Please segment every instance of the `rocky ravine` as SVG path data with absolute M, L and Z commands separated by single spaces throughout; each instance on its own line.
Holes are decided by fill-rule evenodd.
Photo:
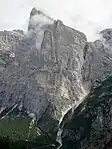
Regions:
M 63 113 L 71 107 L 76 108 L 84 99 L 84 98 L 89 92 L 92 86 L 98 86 L 100 82 L 107 78 L 111 73 L 112 64 L 111 41 L 111 35 L 112 29 L 105 30 L 100 33 L 103 38 L 89 44 L 85 35 L 81 32 L 64 25 L 60 20 L 56 21 L 37 10 L 33 8 L 30 15 L 28 30 L 26 34 L 20 30 L 8 31 L 0 32 L 0 105 L 1 119 L 2 119 L 9 115 L 14 109 L 18 109 L 20 112 L 24 111 L 37 121 L 37 126 L 50 135 L 54 134 L 56 135 L 58 129 L 60 120 L 62 121 Z

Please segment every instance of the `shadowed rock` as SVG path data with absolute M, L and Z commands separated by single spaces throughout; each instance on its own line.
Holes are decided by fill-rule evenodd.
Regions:
M 65 122 L 63 133 L 62 135 L 63 145 L 62 149 L 70 149 L 68 148 L 75 149 L 97 149 L 101 148 L 104 149 L 111 149 L 112 147 L 112 136 L 111 138 L 112 130 L 112 77 L 109 77 L 106 81 L 102 82 L 100 86 L 96 88 L 91 90 L 90 94 L 88 96 L 85 100 L 85 101 L 81 103 L 79 107 L 74 110 L 74 113 L 71 119 L 71 120 L 66 123 Z

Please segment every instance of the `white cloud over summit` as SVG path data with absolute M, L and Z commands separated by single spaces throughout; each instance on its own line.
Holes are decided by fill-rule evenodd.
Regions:
M 112 10 L 111 8 L 112 4 L 112 0 L 0 0 L 0 30 L 2 30 L 6 29 L 10 30 L 18 28 L 24 29 L 27 28 L 28 23 L 29 15 L 30 12 L 33 7 L 38 7 L 36 8 L 40 9 L 55 19 L 61 19 L 64 23 L 77 29 L 78 29 L 86 34 L 89 40 L 92 40 L 96 38 L 97 33 L 103 29 L 112 27 Z

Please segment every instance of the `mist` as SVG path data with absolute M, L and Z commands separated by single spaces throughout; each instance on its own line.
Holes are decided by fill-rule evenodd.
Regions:
M 112 10 L 111 8 L 112 4 L 112 0 L 15 0 L 3 0 L 5 1 L 0 0 L 0 30 L 6 30 L 19 29 L 17 28 L 22 29 L 26 31 L 28 26 L 29 15 L 32 8 L 35 7 L 39 9 L 54 19 L 58 19 L 62 20 L 65 24 L 81 31 L 85 33 L 89 41 L 92 41 L 98 38 L 98 33 L 102 30 L 106 28 L 111 28 L 112 26 Z

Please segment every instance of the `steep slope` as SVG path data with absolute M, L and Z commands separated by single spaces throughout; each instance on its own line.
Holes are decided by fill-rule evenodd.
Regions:
M 106 32 L 106 34 L 105 36 L 108 37 L 108 33 L 107 30 L 105 30 L 101 32 L 101 36 L 104 37 L 99 40 L 95 41 L 91 43 L 87 43 L 84 49 L 84 64 L 82 69 L 82 73 L 83 77 L 84 86 L 89 88 L 89 90 L 92 85 L 96 86 L 101 82 L 107 78 L 108 76 L 112 74 L 112 59 L 111 46 L 110 44 L 112 43 L 111 39 L 110 41 L 105 41 L 104 35 L 104 32 Z M 111 28 L 110 31 L 112 31 Z
M 32 121 L 35 120 L 37 125 L 42 131 L 46 133 L 50 136 L 54 135 L 56 137 L 57 132 L 59 128 L 59 125 L 70 108 L 74 109 L 83 101 L 85 96 L 89 93 L 90 89 L 94 86 L 98 86 L 107 76 L 111 74 L 112 62 L 112 55 L 110 51 L 111 43 L 111 29 L 102 31 L 101 34 L 103 38 L 98 41 L 92 43 L 88 43 L 86 36 L 82 33 L 65 25 L 59 20 L 56 21 L 49 17 L 44 13 L 33 8 L 30 14 L 28 29 L 28 31 L 25 35 L 22 30 L 15 30 L 11 32 L 5 31 L 0 33 L 1 34 L 0 39 L 0 54 L 0 74 L 0 119 L 10 118 L 10 114 L 14 113 L 14 116 L 24 117 L 24 112 L 26 117 Z M 108 37 L 108 40 L 105 38 Z
M 6 68 L 11 64 L 12 64 L 13 60 L 15 56 L 15 50 L 17 46 L 20 42 L 21 39 L 23 38 L 24 34 L 21 30 L 16 30 L 12 31 L 0 31 L 0 72 L 4 70 Z
M 0 90 L 0 96 L 4 98 L 1 99 L 1 108 L 20 108 L 25 109 L 28 113 L 33 114 L 36 118 L 38 122 L 38 126 L 42 128 L 45 131 L 51 133 L 56 132 L 58 123 L 62 116 L 62 112 L 74 104 L 77 105 L 81 102 L 79 97 L 84 95 L 82 84 L 81 70 L 83 63 L 83 51 L 85 44 L 87 40 L 84 34 L 78 31 L 66 26 L 60 21 L 53 21 L 51 18 L 47 17 L 42 13 L 37 11 L 35 15 L 33 8 L 30 17 L 30 23 L 32 22 L 31 20 L 36 21 L 36 26 L 34 27 L 30 24 L 29 30 L 27 34 L 25 35 L 17 46 L 15 52 L 15 57 L 12 65 L 5 69 L 0 78 L 2 84 Z M 35 25 L 35 23 L 32 24 Z
M 112 76 L 106 80 L 103 82 L 102 82 L 100 86 L 94 89 L 92 89 L 90 93 L 87 97 L 83 103 L 81 103 L 79 107 L 74 110 L 73 117 L 69 121 L 65 123 L 63 122 L 64 127 L 63 136 L 62 134 L 63 145 L 62 149 L 101 149 L 111 149 L 112 147 L 112 101 Z

